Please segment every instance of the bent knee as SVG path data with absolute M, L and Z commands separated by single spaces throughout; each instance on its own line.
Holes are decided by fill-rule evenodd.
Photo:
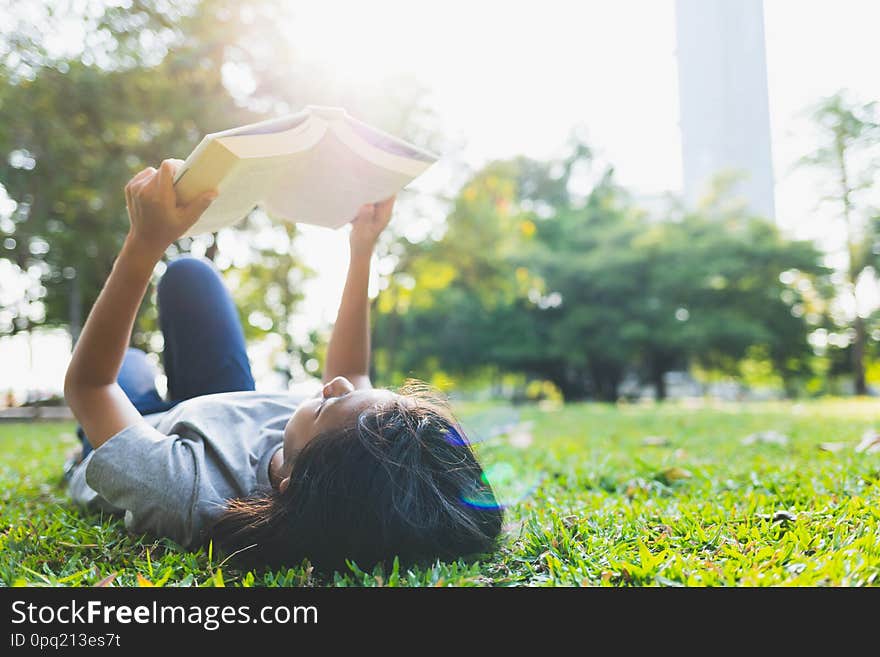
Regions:
M 222 280 L 212 262 L 206 259 L 192 256 L 184 256 L 175 259 L 169 263 L 159 282 L 157 291 L 160 296 L 164 296 L 171 290 L 194 290 L 202 289 L 207 285 L 222 285 Z

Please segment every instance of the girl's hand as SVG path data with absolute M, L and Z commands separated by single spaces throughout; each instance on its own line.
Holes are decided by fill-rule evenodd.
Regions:
M 170 244 L 182 236 L 198 219 L 217 195 L 217 191 L 208 191 L 185 205 L 178 204 L 173 184 L 174 175 L 184 161 L 177 159 L 166 159 L 161 164 L 158 170 L 152 167 L 142 170 L 131 179 L 125 187 L 126 203 L 130 221 L 129 237 L 140 249 L 144 249 L 158 259 Z
M 396 195 L 380 202 L 361 206 L 356 217 L 352 222 L 352 228 L 349 238 L 352 255 L 359 254 L 372 254 L 377 238 L 389 223 L 396 198 Z

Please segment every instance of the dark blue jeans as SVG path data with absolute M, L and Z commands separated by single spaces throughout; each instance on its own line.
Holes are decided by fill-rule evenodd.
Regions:
M 168 410 L 184 400 L 203 395 L 225 392 L 254 390 L 255 386 L 246 350 L 243 332 L 234 303 L 217 270 L 210 261 L 191 257 L 181 257 L 171 262 L 159 282 L 157 291 L 159 323 L 164 339 L 163 363 L 168 383 L 167 399 L 162 398 L 155 387 L 156 369 L 143 351 L 133 348 L 127 350 L 117 380 L 121 388 L 142 415 Z M 93 449 L 81 427 L 76 431 L 83 444 L 83 458 Z

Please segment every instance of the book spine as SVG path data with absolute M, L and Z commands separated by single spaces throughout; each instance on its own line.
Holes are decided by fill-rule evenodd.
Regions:
M 221 191 L 222 183 L 239 158 L 218 140 L 208 136 L 199 146 L 182 166 L 175 182 L 175 188 L 177 196 L 180 202 L 187 203 L 201 194 L 212 189 L 217 189 Z

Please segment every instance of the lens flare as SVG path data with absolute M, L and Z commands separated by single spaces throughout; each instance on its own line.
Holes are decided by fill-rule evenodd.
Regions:
M 462 427 L 469 442 L 473 444 L 483 442 L 507 433 L 519 423 L 519 413 L 516 409 L 509 407 L 499 407 L 485 410 L 462 421 Z
M 480 481 L 474 483 L 473 490 L 462 496 L 461 500 L 464 504 L 476 508 L 499 508 L 503 509 L 516 505 L 531 496 L 537 489 L 543 478 L 540 473 L 533 472 L 529 473 L 518 470 L 511 464 L 506 462 L 499 462 L 488 465 L 484 470 Z
M 444 438 L 446 442 L 452 445 L 461 446 L 466 444 L 466 442 L 459 432 L 453 427 L 450 427 L 445 434 Z

